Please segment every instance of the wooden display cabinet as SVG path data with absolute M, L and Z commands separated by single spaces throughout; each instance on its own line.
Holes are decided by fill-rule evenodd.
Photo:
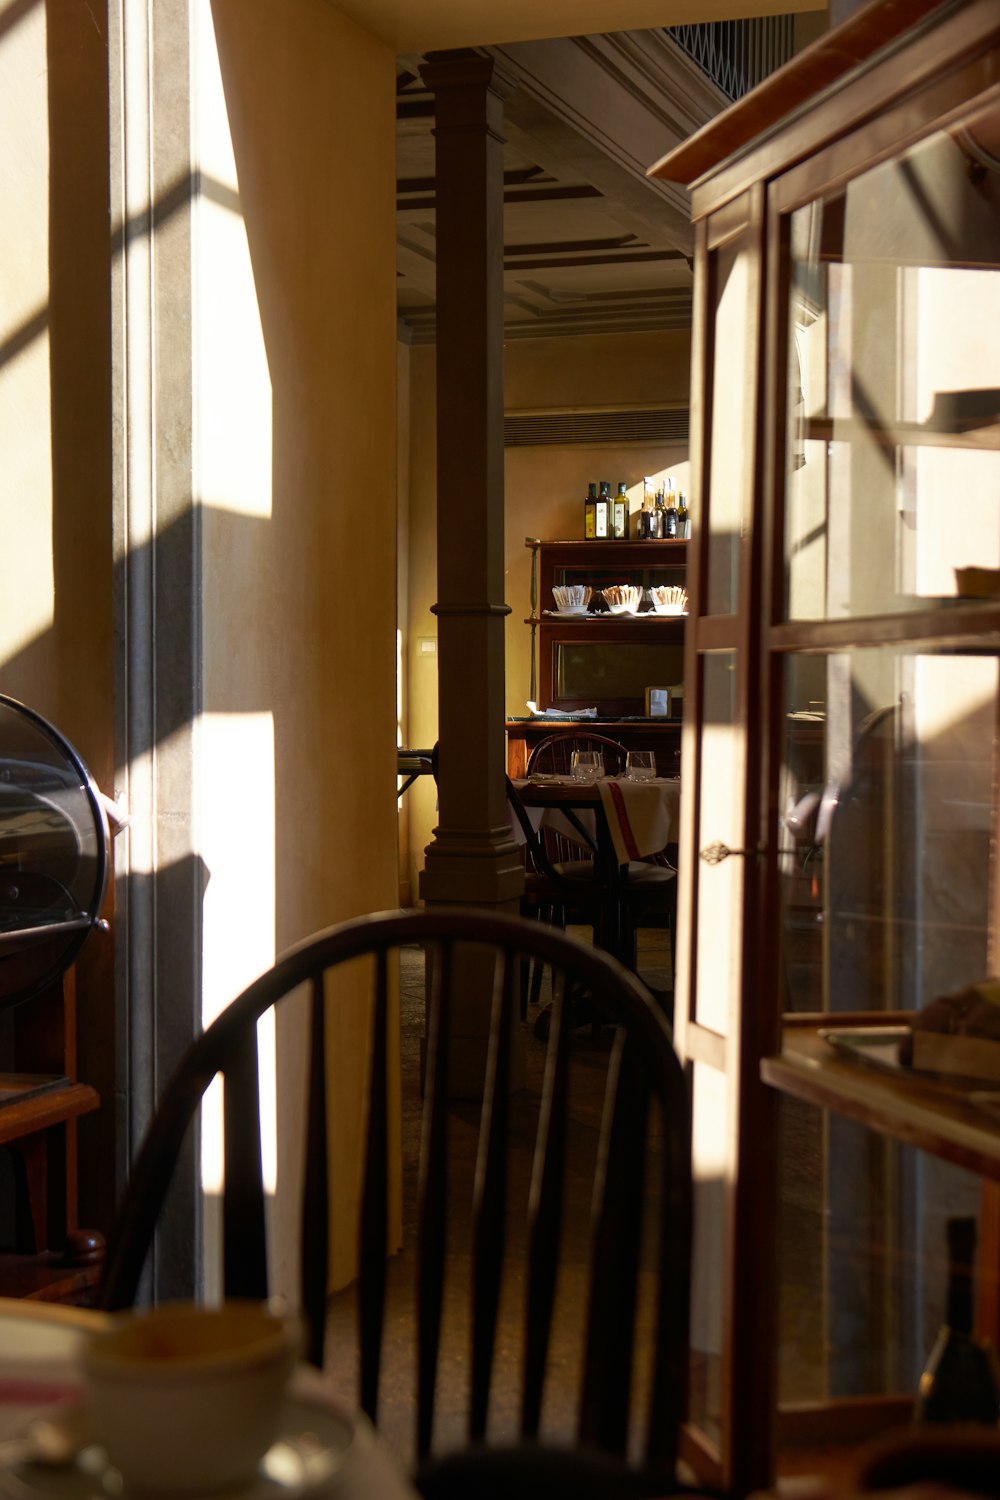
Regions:
M 532 613 L 525 622 L 532 630 L 532 680 L 528 696 L 543 708 L 571 712 L 594 707 L 603 718 L 644 717 L 647 687 L 676 687 L 682 682 L 684 617 L 656 614 L 647 597 L 649 588 L 661 585 L 685 586 L 687 541 L 529 541 L 533 551 Z M 623 584 L 638 586 L 647 596 L 637 615 L 611 614 L 601 596 L 602 589 Z M 575 584 L 590 586 L 592 592 L 586 617 L 558 617 L 552 589 Z
M 773 1485 L 777 1473 L 803 1471 L 799 1442 L 830 1449 L 907 1420 L 918 1375 L 943 1315 L 946 1217 L 979 1213 L 979 1324 L 997 1339 L 1000 1277 L 1000 1085 L 929 1078 L 906 1068 L 875 1027 L 903 1027 L 931 1001 L 999 971 L 1000 594 L 966 597 L 967 567 L 1000 569 L 1000 87 L 1000 8 L 983 0 L 873 0 L 651 170 L 691 187 L 696 236 L 691 464 L 699 527 L 688 562 L 676 1039 L 692 1075 L 696 1234 L 687 1455 L 701 1478 L 737 1495 Z

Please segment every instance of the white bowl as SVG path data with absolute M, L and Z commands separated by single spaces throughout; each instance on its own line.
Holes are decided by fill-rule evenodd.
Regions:
M 130 1492 L 204 1493 L 251 1482 L 261 1458 L 278 1435 L 285 1390 L 302 1345 L 299 1321 L 277 1315 L 261 1303 L 232 1301 L 217 1307 L 178 1303 L 112 1315 L 106 1330 L 87 1338 L 80 1350 L 90 1428 Z
M 677 604 L 658 604 L 654 599 L 653 604 L 654 611 L 658 614 L 678 616 L 687 614 L 687 609 L 685 605 Z
M 637 587 L 629 585 L 617 585 L 606 588 L 602 591 L 604 599 L 609 609 L 612 614 L 636 614 L 639 610 L 642 600 L 642 590 Z
M 563 613 L 586 612 L 592 593 L 590 586 L 584 585 L 553 586 L 552 593 L 558 610 Z

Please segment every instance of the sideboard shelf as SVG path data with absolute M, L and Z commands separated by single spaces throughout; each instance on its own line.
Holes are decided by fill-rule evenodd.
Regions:
M 533 552 L 532 613 L 525 621 L 532 632 L 532 679 L 527 696 L 541 708 L 571 712 L 593 708 L 603 717 L 634 717 L 645 713 L 647 687 L 678 688 L 682 685 L 685 617 L 659 614 L 652 608 L 648 590 L 658 586 L 686 586 L 687 541 L 674 540 L 527 541 Z M 587 615 L 572 616 L 555 613 L 553 589 L 568 585 L 582 585 L 591 589 Z M 643 591 L 642 603 L 637 614 L 613 614 L 604 603 L 601 590 L 617 585 L 631 585 Z

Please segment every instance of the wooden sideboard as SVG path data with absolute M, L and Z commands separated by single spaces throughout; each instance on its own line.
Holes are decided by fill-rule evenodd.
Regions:
M 648 590 L 659 585 L 685 587 L 688 542 L 681 540 L 636 540 L 586 541 L 528 541 L 533 554 L 531 614 L 525 621 L 532 631 L 531 676 L 527 696 L 542 708 L 570 712 L 593 707 L 610 722 L 644 714 L 647 688 L 677 688 L 683 681 L 684 615 L 659 615 L 652 607 Z M 638 614 L 611 614 L 603 600 L 602 589 L 623 585 L 638 587 L 644 595 Z M 586 612 L 578 616 L 557 614 L 553 588 L 580 584 L 592 590 Z

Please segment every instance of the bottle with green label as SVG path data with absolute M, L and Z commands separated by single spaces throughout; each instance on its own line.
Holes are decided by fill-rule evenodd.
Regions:
M 597 534 L 596 526 L 597 520 L 597 483 L 589 483 L 588 492 L 585 502 L 584 539 L 595 539 Z
M 614 539 L 627 539 L 628 535 L 629 505 L 626 489 L 626 482 L 620 481 L 618 485 L 618 492 L 612 502 L 612 525 L 611 533 Z

